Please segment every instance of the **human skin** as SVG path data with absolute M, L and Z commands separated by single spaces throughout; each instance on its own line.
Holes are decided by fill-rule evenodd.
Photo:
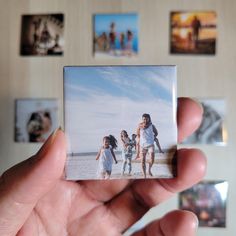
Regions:
M 200 150 L 194 149 L 178 149 L 178 177 L 171 179 L 129 180 L 95 181 L 67 181 L 63 178 L 63 174 L 66 157 L 66 139 L 64 133 L 60 130 L 56 130 L 49 138 L 36 155 L 6 171 L 0 178 L 0 235 L 9 236 L 32 236 L 36 235 L 45 236 L 105 235 L 114 236 L 119 236 L 138 220 L 152 207 L 160 204 L 177 193 L 192 186 L 204 177 L 206 166 L 206 158 Z M 170 236 L 195 235 L 197 224 L 196 218 L 192 213 L 185 211 L 173 211 L 134 234 L 135 236 L 150 235 Z M 192 133 L 199 125 L 201 121 L 202 109 L 199 104 L 187 98 L 179 98 L 178 103 L 178 138 L 179 142 Z

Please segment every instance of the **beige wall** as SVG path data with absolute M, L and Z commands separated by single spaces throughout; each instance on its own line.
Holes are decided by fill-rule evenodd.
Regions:
M 206 153 L 208 157 L 208 169 L 206 179 L 214 180 L 221 179 L 229 181 L 229 200 L 227 206 L 227 229 L 200 229 L 198 235 L 209 236 L 226 235 L 231 236 L 236 234 L 236 227 L 234 221 L 236 210 L 236 175 L 235 171 L 236 165 L 235 145 L 236 141 L 236 127 L 235 123 L 236 117 L 235 107 L 236 95 L 235 91 L 236 85 L 236 50 L 235 46 L 236 32 L 236 22 L 235 18 L 236 6 L 236 0 L 197 0 L 115 0 L 43 0 L 39 1 L 33 0 L 0 0 L 0 30 L 1 34 L 0 51 L 0 109 L 1 113 L 0 120 L 0 173 L 7 168 L 31 155 L 40 147 L 36 144 L 30 144 L 14 143 L 14 99 L 27 97 L 58 98 L 62 105 L 62 71 L 63 65 L 123 64 L 178 64 L 178 96 L 205 97 L 226 97 L 227 104 L 228 147 L 221 147 L 205 146 L 201 147 Z M 100 13 L 122 12 L 136 12 L 140 15 L 139 56 L 135 59 L 121 59 L 99 60 L 94 59 L 92 55 L 92 13 Z M 169 13 L 173 10 L 213 10 L 217 12 L 218 29 L 217 52 L 215 56 L 175 56 L 169 54 Z M 61 12 L 65 14 L 65 52 L 63 57 L 19 57 L 20 26 L 21 14 L 44 13 L 51 13 L 54 12 Z M 177 198 L 173 198 L 159 208 L 155 208 L 150 215 L 158 216 L 173 208 L 177 208 Z M 60 122 L 62 125 L 62 107 L 60 107 Z

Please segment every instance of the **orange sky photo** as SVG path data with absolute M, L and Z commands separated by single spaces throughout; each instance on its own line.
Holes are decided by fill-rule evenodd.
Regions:
M 190 26 L 192 21 L 195 16 L 197 16 L 203 26 L 206 25 L 215 25 L 216 27 L 216 13 L 214 12 L 173 12 L 171 16 L 172 25 L 177 25 L 180 27 L 186 27 Z

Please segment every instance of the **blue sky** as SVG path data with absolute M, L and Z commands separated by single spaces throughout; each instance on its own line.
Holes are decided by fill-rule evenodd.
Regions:
M 66 99 L 72 100 L 81 99 L 85 100 L 88 99 L 96 93 L 105 93 L 117 97 L 127 97 L 132 100 L 138 101 L 158 99 L 166 101 L 167 103 L 172 102 L 173 93 L 172 93 L 175 73 L 176 73 L 175 67 L 161 66 L 139 66 L 123 67 L 116 66 L 114 67 L 65 67 L 65 84 L 67 87 Z
M 176 66 L 119 66 L 101 67 L 64 67 L 65 111 L 65 129 L 70 141 L 71 146 L 69 150 L 76 153 L 83 152 L 90 152 L 98 150 L 101 144 L 102 137 L 112 134 L 119 140 L 121 130 L 124 129 L 130 134 L 135 133 L 143 113 L 149 113 L 159 132 L 161 143 L 164 148 L 173 147 L 176 143 Z
M 128 30 L 129 29 L 133 31 L 137 31 L 138 29 L 138 15 L 134 13 L 129 13 L 131 14 L 100 14 L 94 15 L 94 17 L 95 31 L 98 32 L 104 31 L 106 32 L 110 30 L 110 26 L 111 22 L 114 22 L 115 24 L 115 30 L 119 32 Z

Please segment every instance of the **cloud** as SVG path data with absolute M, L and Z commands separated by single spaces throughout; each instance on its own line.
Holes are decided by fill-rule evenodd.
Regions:
M 175 86 L 174 77 L 175 79 L 175 74 L 173 68 L 167 67 L 134 67 L 96 67 L 91 70 L 91 68 L 86 75 L 86 71 L 76 72 L 81 75 L 77 80 L 73 79 L 71 87 L 70 80 L 66 80 L 66 90 L 68 97 L 67 99 L 72 99 L 76 97 L 76 96 L 85 98 L 86 96 L 90 97 L 95 93 L 103 93 L 110 94 L 121 97 L 124 96 L 129 97 L 130 99 L 142 101 L 145 97 L 145 100 L 151 100 L 160 98 L 170 102 L 172 101 L 173 86 Z M 87 76 L 87 80 L 83 79 Z
M 107 135 L 112 134 L 119 140 L 121 130 L 124 129 L 128 131 L 129 135 L 136 132 L 137 127 L 141 120 L 142 113 L 150 113 L 153 122 L 159 131 L 159 137 L 161 144 L 164 148 L 169 147 L 176 144 L 176 126 L 173 122 L 175 119 L 172 106 L 161 100 L 148 103 L 144 102 L 136 102 L 127 98 L 120 99 L 109 95 L 105 95 L 102 97 L 93 96 L 92 100 L 86 101 L 66 101 L 66 120 L 65 127 L 70 141 L 71 151 L 76 152 L 90 152 L 97 151 L 102 144 L 102 138 Z
M 75 71 L 74 69 L 65 82 L 65 105 L 66 131 L 69 136 L 72 152 L 90 152 L 98 150 L 102 143 L 102 137 L 113 133 L 119 139 L 121 129 L 127 130 L 129 134 L 135 133 L 139 122 L 143 113 L 149 113 L 159 132 L 161 145 L 165 148 L 176 144 L 175 105 L 176 107 L 175 95 L 172 91 L 175 77 L 175 71 L 169 67 L 141 67 L 94 67 Z

